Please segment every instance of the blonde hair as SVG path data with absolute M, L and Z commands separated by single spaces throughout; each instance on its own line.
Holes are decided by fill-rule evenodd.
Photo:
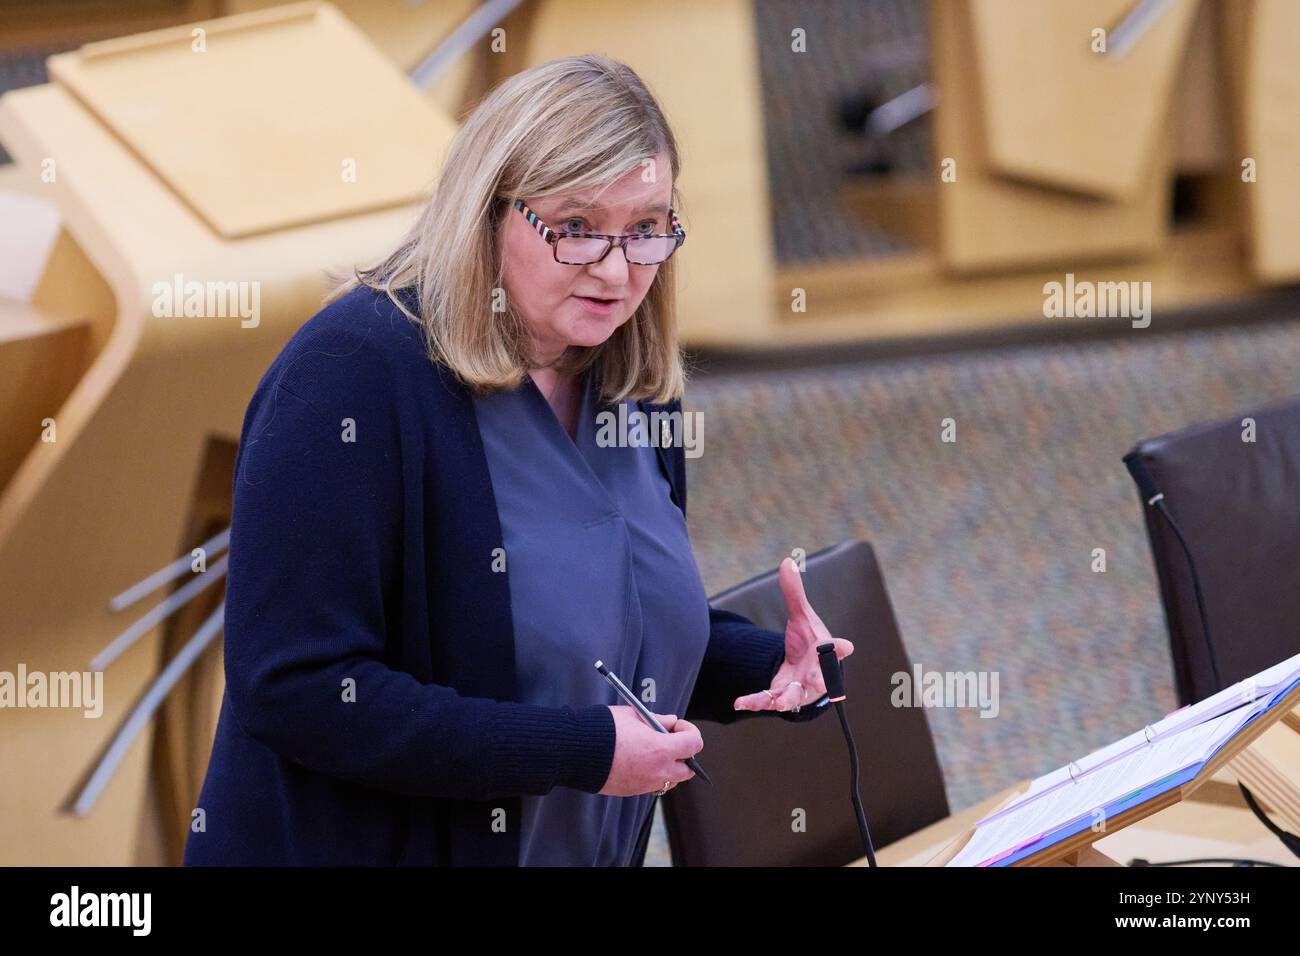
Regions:
M 496 290 L 504 290 L 504 266 L 497 239 L 503 216 L 514 214 L 513 198 L 606 187 L 662 152 L 670 156 L 675 210 L 680 159 L 674 136 L 656 100 L 632 68 L 603 55 L 589 54 L 551 60 L 509 77 L 487 93 L 464 122 L 453 141 L 434 193 L 401 243 L 379 263 L 336 281 L 325 301 L 329 303 L 362 285 L 386 293 L 408 317 L 422 325 L 429 358 L 448 366 L 466 386 L 480 392 L 518 387 L 529 367 L 531 343 L 525 323 L 506 301 L 504 312 L 493 311 Z M 594 365 L 605 400 L 646 399 L 659 404 L 681 396 L 687 377 L 677 339 L 673 258 L 661 264 L 638 310 L 598 347 L 570 347 L 556 367 L 565 374 L 581 372 Z M 413 289 L 421 312 L 415 316 L 394 293 Z

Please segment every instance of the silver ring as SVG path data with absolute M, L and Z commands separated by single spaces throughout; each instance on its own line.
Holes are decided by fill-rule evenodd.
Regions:
M 662 796 L 667 793 L 671 786 L 671 781 L 666 780 L 663 787 L 659 790 L 655 792 L 655 796 Z
M 767 694 L 772 705 L 775 705 L 776 698 L 769 689 L 763 689 L 763 693 Z M 767 709 L 771 709 L 770 707 Z

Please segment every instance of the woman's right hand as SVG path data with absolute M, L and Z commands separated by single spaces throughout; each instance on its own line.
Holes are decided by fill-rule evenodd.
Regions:
M 624 797 L 660 791 L 666 781 L 674 785 L 697 775 L 683 762 L 698 753 L 703 747 L 702 737 L 696 725 L 675 715 L 655 715 L 669 733 L 663 735 L 648 725 L 633 707 L 626 705 L 610 705 L 616 731 L 615 751 L 610 773 L 599 794 Z

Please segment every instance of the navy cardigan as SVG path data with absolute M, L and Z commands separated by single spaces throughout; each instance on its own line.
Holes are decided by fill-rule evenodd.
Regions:
M 518 865 L 521 796 L 565 786 L 598 793 L 612 766 L 616 730 L 607 706 L 550 708 L 515 701 L 513 630 L 507 576 L 492 569 L 503 544 L 488 468 L 469 393 L 445 366 L 429 361 L 420 329 L 382 294 L 361 287 L 324 308 L 301 327 L 263 376 L 247 408 L 236 462 L 224 641 L 226 688 L 207 774 L 186 846 L 185 864 Z M 734 711 L 733 699 L 768 686 L 784 656 L 784 635 L 757 627 L 740 615 L 710 608 L 711 638 L 685 718 L 720 722 L 775 716 L 792 721 L 812 720 L 825 708 L 805 707 L 798 713 Z M 675 502 L 686 513 L 684 448 L 656 449 Z M 681 409 L 678 400 L 663 406 L 639 403 L 643 411 Z M 556 568 L 556 587 L 564 587 L 564 568 Z

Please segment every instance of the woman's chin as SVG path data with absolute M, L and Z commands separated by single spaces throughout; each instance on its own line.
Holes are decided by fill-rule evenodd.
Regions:
M 604 343 L 622 323 L 623 319 L 619 316 L 600 317 L 592 316 L 575 322 L 568 337 L 570 344 L 575 346 L 590 347 L 598 346 Z

